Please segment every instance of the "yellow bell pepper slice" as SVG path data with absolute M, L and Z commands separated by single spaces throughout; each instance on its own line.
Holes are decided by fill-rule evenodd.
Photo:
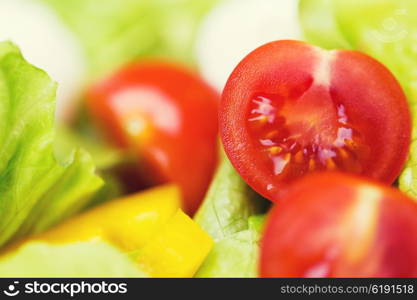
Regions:
M 176 186 L 172 185 L 158 187 L 120 199 L 106 203 L 71 219 L 56 227 L 34 238 L 36 239 L 60 244 L 94 239 L 98 239 L 112 242 L 124 250 L 131 251 L 143 246 L 148 239 L 177 212 L 180 206 L 180 195 Z
M 178 210 L 175 216 L 166 224 L 164 228 L 155 235 L 152 238 L 138 253 L 136 259 L 142 270 L 149 274 L 151 274 L 155 277 L 186 277 L 191 274 L 194 275 L 212 247 L 212 239 L 206 234 L 201 234 L 201 229 L 193 220 L 180 210 Z
M 193 276 L 213 246 L 212 240 L 194 221 L 180 210 L 181 200 L 180 193 L 177 187 L 172 185 L 158 187 L 127 197 L 109 202 L 71 219 L 46 232 L 31 238 L 31 241 L 42 241 L 57 244 L 61 244 L 92 240 L 106 241 L 126 252 L 135 252 L 134 257 L 140 268 L 152 277 L 189 277 Z

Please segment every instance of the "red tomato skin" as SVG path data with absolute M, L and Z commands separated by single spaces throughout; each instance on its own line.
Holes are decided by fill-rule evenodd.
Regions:
M 413 238 L 417 233 L 417 203 L 397 190 L 360 177 L 334 172 L 309 174 L 292 185 L 270 212 L 261 245 L 260 277 L 417 277 L 417 239 Z
M 337 170 L 351 172 L 387 183 L 391 183 L 397 178 L 407 159 L 411 137 L 411 116 L 405 95 L 398 82 L 384 66 L 372 58 L 359 52 L 343 50 L 327 51 L 303 42 L 286 40 L 269 43 L 255 50 L 240 62 L 231 75 L 224 89 L 220 106 L 219 119 L 220 134 L 227 156 L 244 180 L 256 191 L 272 201 L 276 200 L 282 190 L 295 179 L 308 172 L 291 169 L 290 176 L 284 174 L 284 178 L 278 178 L 270 166 L 266 166 L 265 159 L 261 154 L 265 151 L 259 148 L 258 140 L 252 136 L 248 126 L 248 113 L 255 94 L 270 95 L 283 95 L 290 100 L 283 101 L 296 103 L 293 99 L 302 100 L 316 108 L 310 124 L 317 122 L 322 123 L 316 132 L 326 129 L 330 132 L 327 136 L 335 135 L 337 127 L 328 129 L 322 117 L 337 120 L 336 105 L 342 105 L 348 116 L 347 126 L 351 126 L 354 132 L 360 132 L 359 147 L 364 154 L 361 159 L 356 161 L 355 154 L 351 155 L 348 162 Z M 282 104 L 271 97 L 272 101 L 277 107 Z M 320 112 L 321 106 L 326 107 L 326 113 Z M 296 112 L 283 117 L 296 117 Z M 289 166 L 293 167 L 293 155 Z M 307 107 L 306 118 L 310 118 Z M 355 164 L 360 165 L 359 171 Z
M 94 86 L 88 94 L 88 103 L 90 112 L 108 137 L 117 145 L 123 148 L 129 148 L 136 152 L 139 158 L 141 167 L 145 169 L 145 176 L 155 184 L 170 182 L 175 182 L 180 186 L 183 194 L 185 211 L 191 214 L 195 212 L 203 198 L 210 182 L 217 163 L 218 104 L 220 96 L 196 75 L 180 66 L 160 61 L 147 61 L 133 64 L 126 67 L 116 74 Z M 128 118 L 139 118 L 145 121 L 145 129 L 134 135 L 127 130 Z
M 364 169 L 374 170 L 373 172 L 363 174 L 389 184 L 393 183 L 400 173 L 408 157 L 410 145 L 412 124 L 409 106 L 403 91 L 396 79 L 384 65 L 360 52 L 344 50 L 340 52 L 335 64 L 332 85 L 332 96 L 339 102 L 350 102 L 350 115 L 354 122 L 366 116 L 365 122 L 370 122 L 373 126 L 363 127 L 364 135 L 370 137 L 369 144 L 374 145 L 370 154 L 371 159 Z M 392 99 L 396 100 L 390 105 L 378 104 L 381 99 Z M 367 81 L 367 88 L 351 88 L 362 84 L 364 76 L 368 76 Z M 389 112 L 394 118 L 378 118 Z M 385 134 L 393 129 L 398 129 L 394 134 Z M 369 103 L 361 100 L 361 99 L 370 99 Z M 362 62 L 360 66 L 354 62 Z M 344 99 L 348 96 L 349 100 Z

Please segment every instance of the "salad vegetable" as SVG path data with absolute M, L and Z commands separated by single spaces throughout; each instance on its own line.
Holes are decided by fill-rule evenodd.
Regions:
M 169 63 L 153 61 L 146 61 L 129 65 L 111 77 L 95 85 L 90 91 L 88 98 L 89 109 L 91 113 L 106 134 L 116 145 L 130 149 L 137 155 L 143 169 L 144 177 L 154 183 L 170 181 L 176 182 L 181 188 L 183 194 L 185 211 L 191 214 L 195 212 L 203 198 L 215 168 L 217 157 L 217 113 L 218 97 L 216 93 L 194 74 L 179 66 Z
M 307 176 L 294 183 L 269 215 L 262 243 L 260 275 L 265 277 L 417 277 L 417 241 L 414 237 L 417 233 L 417 205 L 414 200 L 404 195 L 396 189 L 363 179 L 340 173 L 321 173 Z
M 380 277 L 417 277 L 417 146 L 417 45 L 417 0 L 25 0 L 0 0 L 0 277 Z
M 226 153 L 239 173 L 252 188 L 272 201 L 277 200 L 281 191 L 286 185 L 308 172 L 323 170 L 340 170 L 364 175 L 390 184 L 397 178 L 403 167 L 408 155 L 410 139 L 411 125 L 409 108 L 403 91 L 393 75 L 381 64 L 372 58 L 359 52 L 345 50 L 327 51 L 300 41 L 275 41 L 260 47 L 247 56 L 236 68 L 230 77 L 223 93 L 220 109 L 220 132 Z
M 311 42 L 329 49 L 340 48 L 356 49 L 369 54 L 384 63 L 394 74 L 400 82 L 408 97 L 410 107 L 414 117 L 413 141 L 410 150 L 410 156 L 406 166 L 399 180 L 399 188 L 410 195 L 417 198 L 417 158 L 416 129 L 417 78 L 416 67 L 417 49 L 415 45 L 415 37 L 417 33 L 417 2 L 406 0 L 369 0 L 361 1 L 339 0 L 301 0 L 300 7 L 301 22 L 306 38 Z
M 63 245 L 75 245 L 79 242 L 100 242 L 97 247 L 105 247 L 100 244 L 109 244 L 115 246 L 124 253 L 129 254 L 130 258 L 135 262 L 140 270 L 153 277 L 190 277 L 194 274 L 210 250 L 212 245 L 211 239 L 186 215 L 180 209 L 181 199 L 178 189 L 174 186 L 167 185 L 155 188 L 136 194 L 102 204 L 51 229 L 13 246 L 12 250 L 18 249 L 23 245 L 31 244 L 35 242 Z M 66 251 L 64 247 L 59 249 Z
M 54 245 L 47 243 L 33 242 L 27 244 L 16 252 L 3 257 L 0 261 L 0 277 L 107 277 L 147 277 L 148 275 L 142 271 L 124 254 L 117 249 L 106 243 L 100 242 L 83 242 L 61 245 Z
M 248 229 L 243 230 L 230 235 L 224 239 L 220 239 L 216 242 L 214 247 L 195 276 L 201 278 L 251 278 L 258 277 L 259 243 L 262 233 L 264 217 L 262 216 L 254 216 L 247 219 Z
M 0 126 L 1 130 L 0 141 L 1 148 L 0 159 L 0 245 L 4 245 L 8 241 L 27 234 L 41 231 L 82 209 L 88 203 L 90 196 L 101 186 L 102 181 L 95 173 L 95 169 L 90 157 L 85 151 L 78 149 L 62 152 L 58 154 L 54 154 L 54 131 L 55 83 L 49 78 L 47 74 L 26 62 L 16 46 L 8 42 L 2 42 L 0 46 Z
M 265 200 L 258 196 L 241 178 L 234 169 L 228 160 L 224 157 L 213 181 L 206 197 L 195 217 L 195 221 L 214 239 L 215 244 L 213 249 L 196 275 L 198 277 L 256 277 L 258 265 L 258 243 L 261 233 L 263 218 L 261 214 L 266 210 Z

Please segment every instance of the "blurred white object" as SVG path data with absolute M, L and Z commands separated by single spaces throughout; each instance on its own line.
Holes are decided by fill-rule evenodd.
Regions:
M 268 42 L 284 39 L 301 39 L 301 28 L 298 21 L 298 0 L 228 0 L 215 7 L 203 22 L 198 37 L 196 48 L 196 54 L 200 70 L 205 79 L 221 92 L 230 74 L 239 62 L 249 53 L 258 47 Z
M 63 121 L 70 116 L 75 106 L 75 102 L 79 97 L 86 79 L 86 65 L 84 56 L 80 45 L 77 40 L 50 8 L 36 0 L 0 0 L 0 41 L 9 40 L 18 45 L 26 59 L 31 63 L 47 72 L 52 78 L 58 82 L 57 99 L 57 108 L 56 115 L 59 121 Z

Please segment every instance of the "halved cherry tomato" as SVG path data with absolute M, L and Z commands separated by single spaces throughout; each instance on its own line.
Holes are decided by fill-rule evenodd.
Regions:
M 269 215 L 261 247 L 260 275 L 264 277 L 417 277 L 417 203 L 397 190 L 359 177 L 335 172 L 324 172 L 304 177 L 290 187 L 275 206 Z
M 137 63 L 126 67 L 116 74 L 93 87 L 88 95 L 90 111 L 110 138 L 121 147 L 133 149 L 137 153 L 146 172 L 145 176 L 152 178 L 152 183 L 175 182 L 181 187 L 184 200 L 184 210 L 191 214 L 196 210 L 204 195 L 214 171 L 217 158 L 216 150 L 217 136 L 217 119 L 218 95 L 196 75 L 181 67 L 163 62 L 150 61 Z
M 226 153 L 234 166 L 249 185 L 262 195 L 272 200 L 277 198 L 282 187 L 308 172 L 319 170 L 339 170 L 359 174 L 391 184 L 399 174 L 407 157 L 410 141 L 411 124 L 409 108 L 403 91 L 394 77 L 382 64 L 360 52 L 343 50 L 337 51 L 329 51 L 298 41 L 276 41 L 260 47 L 247 56 L 236 68 L 230 77 L 224 90 L 220 107 L 220 132 Z

